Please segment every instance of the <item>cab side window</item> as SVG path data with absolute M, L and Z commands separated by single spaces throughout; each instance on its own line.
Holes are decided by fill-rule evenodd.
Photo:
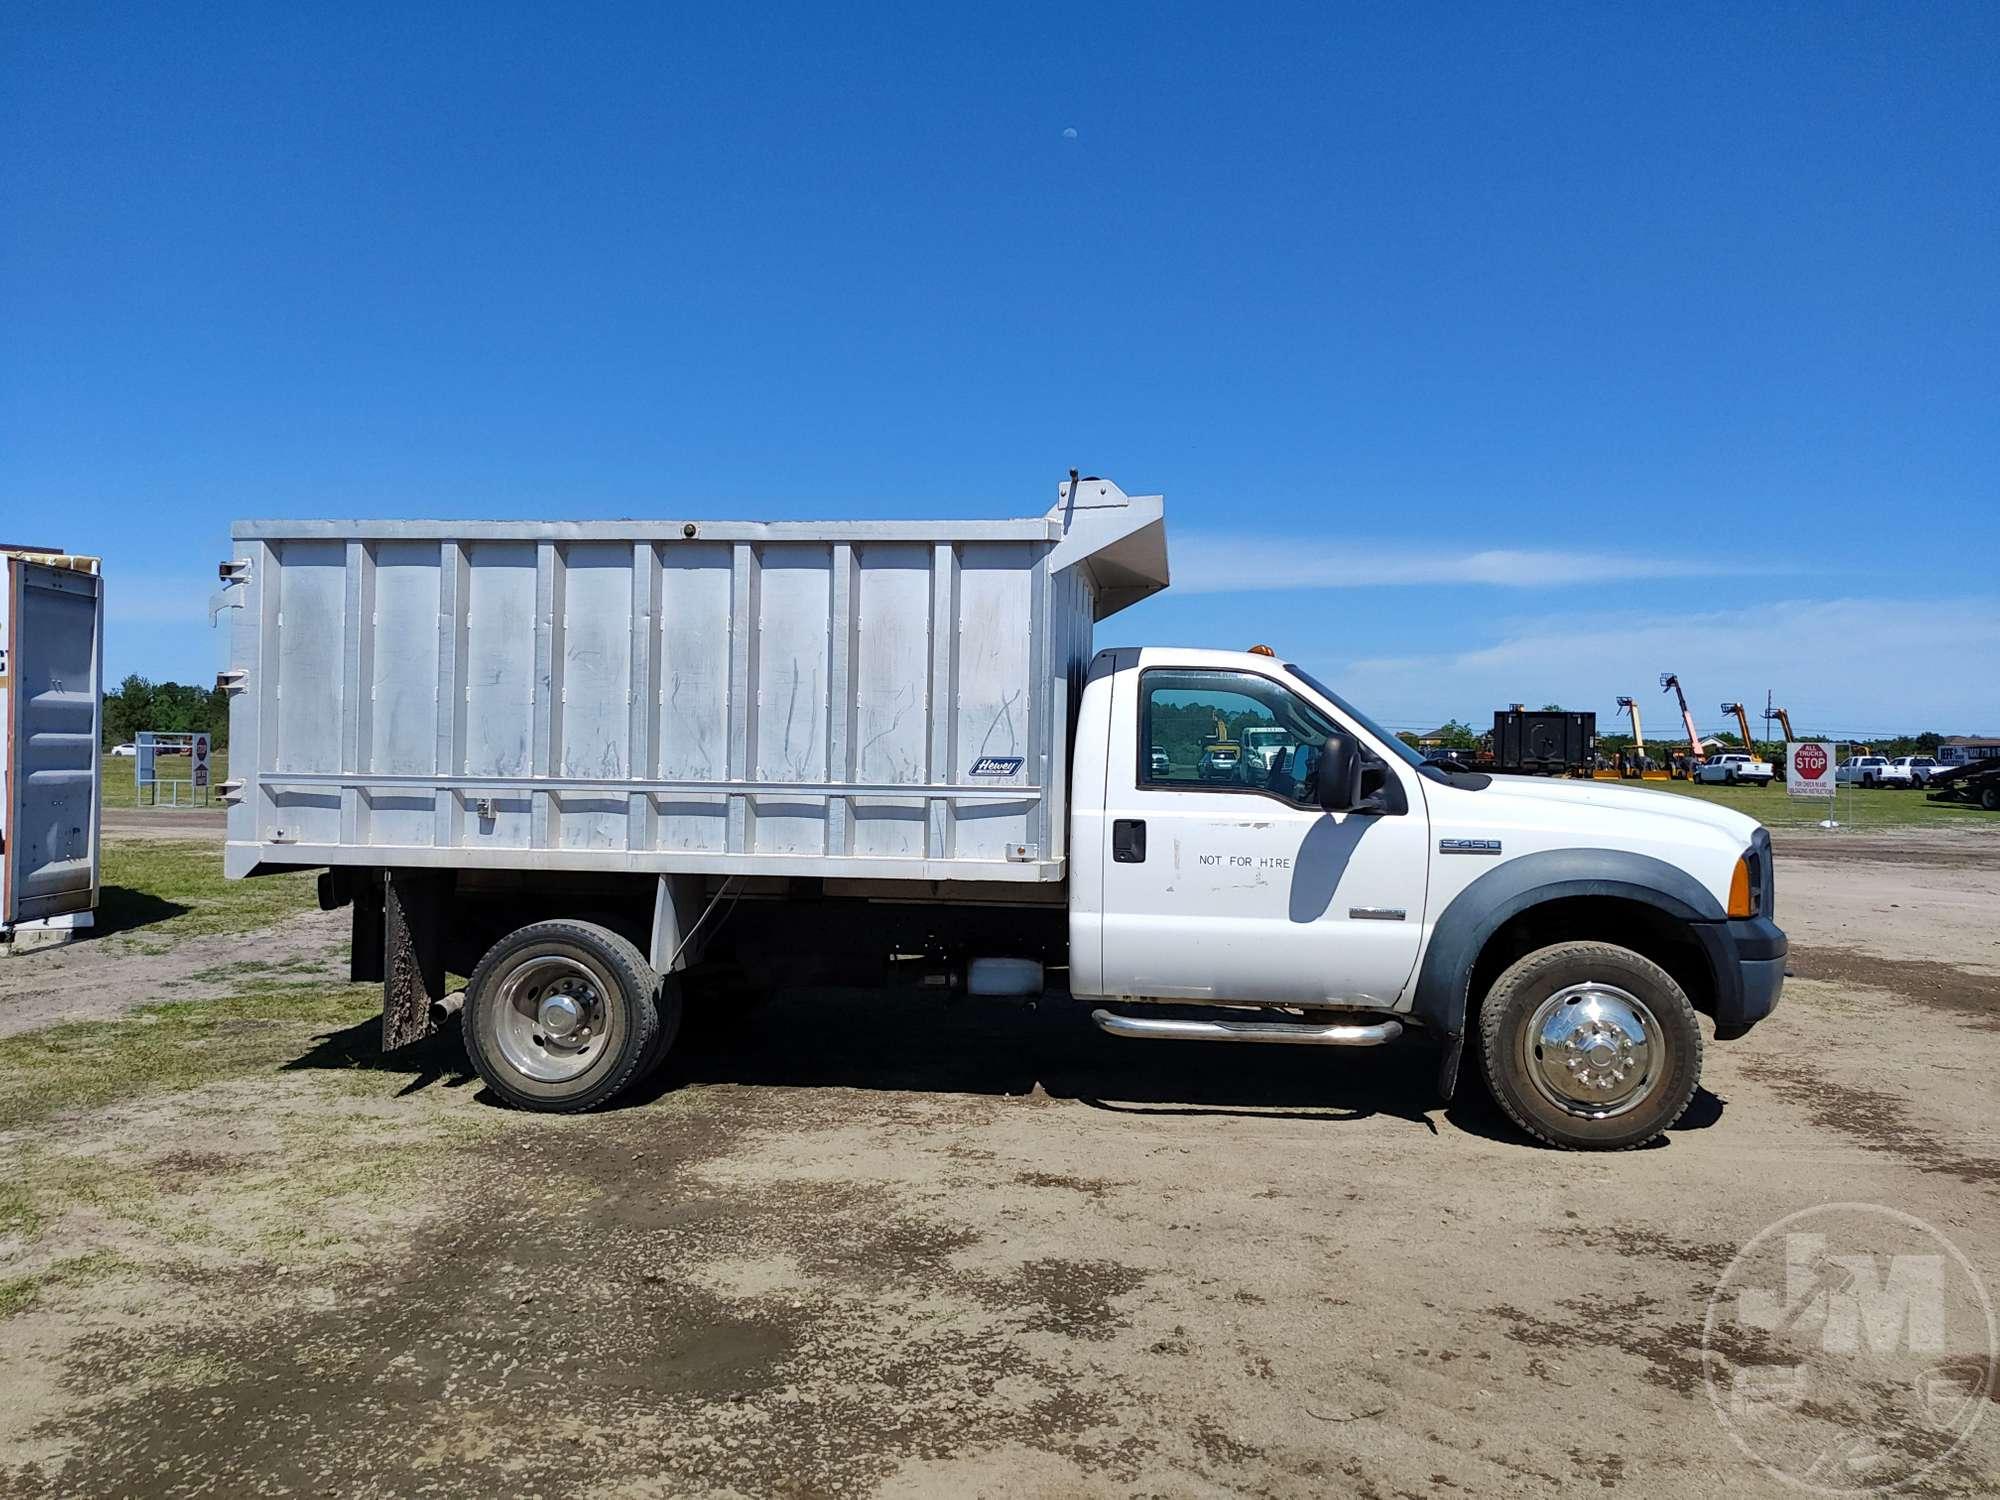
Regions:
M 1311 706 L 1279 684 L 1253 674 L 1227 671 L 1148 669 L 1141 677 L 1141 741 L 1138 785 L 1159 789 L 1262 792 L 1303 806 L 1312 803 L 1312 776 L 1321 748 L 1335 727 Z

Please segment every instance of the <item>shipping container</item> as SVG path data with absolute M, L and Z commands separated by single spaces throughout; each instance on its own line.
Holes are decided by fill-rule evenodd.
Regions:
M 0 619 L 0 943 L 22 949 L 64 939 L 91 922 L 99 890 L 102 583 L 96 559 L 28 548 L 0 548 L 5 564 L 5 610 Z
M 1595 766 L 1595 715 L 1591 712 L 1515 710 L 1495 711 L 1492 738 L 1493 769 L 1510 772 L 1552 775 L 1586 772 Z

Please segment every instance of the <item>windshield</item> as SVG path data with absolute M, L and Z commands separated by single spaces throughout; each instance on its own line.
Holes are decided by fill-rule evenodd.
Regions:
M 1411 766 L 1421 769 L 1426 768 L 1425 758 L 1397 736 L 1357 709 L 1340 695 L 1294 664 L 1286 663 L 1286 670 L 1306 684 L 1374 737 L 1383 747 L 1396 754 Z

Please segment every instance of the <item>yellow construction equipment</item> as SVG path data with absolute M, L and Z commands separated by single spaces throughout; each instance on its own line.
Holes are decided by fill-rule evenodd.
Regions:
M 1699 735 L 1677 676 L 1672 673 L 1663 673 L 1660 677 L 1660 684 L 1663 691 L 1670 691 L 1675 694 L 1680 708 L 1689 744 L 1689 755 L 1686 765 L 1679 774 L 1684 778 L 1691 778 L 1704 759 Z
M 1740 727 L 1743 750 L 1754 757 L 1757 753 L 1746 710 L 1740 702 L 1725 702 L 1720 705 L 1720 710 L 1724 715 L 1733 714 L 1737 719 Z
M 1669 772 L 1655 768 L 1646 750 L 1640 706 L 1634 698 L 1622 695 L 1616 699 L 1619 710 L 1629 715 L 1632 723 L 1633 746 L 1621 770 L 1615 766 L 1592 773 L 1600 779 L 1667 779 Z
M 1642 776 L 1646 767 L 1646 755 L 1640 709 L 1635 699 L 1628 696 L 1619 696 L 1616 701 L 1618 708 L 1628 713 L 1631 719 L 1633 734 L 1633 749 L 1627 760 L 1623 774 L 1626 780 Z

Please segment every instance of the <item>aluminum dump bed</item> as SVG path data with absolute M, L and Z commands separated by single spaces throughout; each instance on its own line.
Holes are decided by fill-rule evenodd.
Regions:
M 216 608 L 231 625 L 231 772 L 226 872 L 333 865 L 1038 881 L 1063 877 L 1070 713 L 1092 653 L 1093 622 L 1167 586 L 1163 501 L 1091 479 L 1061 484 L 1057 505 L 1041 518 L 1002 521 L 795 523 L 699 522 L 250 521 L 238 523 Z

